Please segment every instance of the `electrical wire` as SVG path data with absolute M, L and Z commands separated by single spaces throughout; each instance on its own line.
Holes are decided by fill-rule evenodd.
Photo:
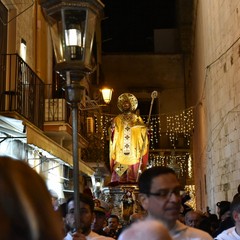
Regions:
M 22 11 L 18 14 L 12 18 L 7 22 L 3 22 L 5 21 L 1 18 L 1 14 L 0 16 L 0 20 L 4 26 L 8 24 L 15 19 L 25 12 L 33 6 L 35 2 L 36 1 L 32 0 L 32 4 L 31 2 L 30 6 L 27 7 Z

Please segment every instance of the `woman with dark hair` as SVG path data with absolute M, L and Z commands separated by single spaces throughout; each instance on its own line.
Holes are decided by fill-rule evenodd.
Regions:
M 216 205 L 218 209 L 217 210 L 219 217 L 219 226 L 217 230 L 213 233 L 213 237 L 215 237 L 225 230 L 234 226 L 234 222 L 231 216 L 230 211 L 230 204 L 232 204 L 228 201 L 221 201 L 216 204 Z
M 37 172 L 30 168 L 25 162 L 18 160 L 14 160 L 8 157 L 0 157 L 0 224 L 1 228 L 0 235 L 0 239 L 35 240 L 44 240 L 48 239 L 55 240 L 62 240 L 63 236 L 62 232 L 61 219 L 53 209 L 51 201 L 51 197 L 44 181 Z

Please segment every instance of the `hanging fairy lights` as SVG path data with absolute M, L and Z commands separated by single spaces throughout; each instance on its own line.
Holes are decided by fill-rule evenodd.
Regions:
M 189 154 L 188 161 L 188 178 L 192 178 L 193 176 L 193 172 L 192 159 L 191 154 Z
M 173 163 L 180 168 L 179 176 L 183 177 L 183 176 L 190 179 L 193 177 L 192 160 L 192 159 L 189 153 L 185 152 L 177 153 L 176 154 L 174 157 L 174 162 L 173 160 L 173 156 L 169 155 L 169 152 L 163 152 L 157 153 L 159 152 L 149 153 L 149 161 L 148 168 L 150 168 L 156 166 L 171 166 Z
M 192 133 L 194 128 L 193 119 L 193 108 L 189 108 L 184 110 L 180 112 L 168 114 L 154 115 L 151 116 L 148 128 L 149 129 L 150 149 L 152 150 L 160 148 L 160 138 L 164 136 L 164 135 L 168 136 L 170 142 L 173 148 L 177 148 L 177 144 L 180 139 L 184 138 L 184 143 L 186 146 L 190 146 Z M 95 121 L 94 121 L 96 134 L 101 132 L 103 138 L 108 137 L 109 133 L 108 129 L 109 129 L 112 119 L 117 115 L 102 113 L 96 113 L 94 116 Z M 147 120 L 147 116 L 142 116 L 144 122 L 148 121 Z M 164 127 L 162 126 L 162 122 L 166 123 Z
M 193 121 L 193 108 L 189 108 L 182 111 L 182 112 L 171 114 L 166 115 L 167 129 L 166 133 L 169 137 L 171 143 L 174 148 L 176 144 L 176 143 L 178 140 L 179 136 L 183 136 L 186 139 L 187 145 L 190 145 L 191 137 L 194 126 Z
M 158 148 L 159 144 L 159 139 L 161 136 L 161 125 L 160 116 L 158 115 L 152 115 L 150 118 L 149 127 L 148 125 L 149 133 L 150 145 L 150 149 L 154 150 L 154 149 Z M 146 122 L 148 116 L 143 116 L 143 121 Z
M 148 168 L 154 167 L 157 166 L 166 166 L 166 157 L 161 155 L 161 151 L 160 154 L 156 153 L 150 153 L 149 158 Z
M 174 158 L 174 162 L 175 166 L 179 169 L 179 177 L 188 179 L 192 179 L 193 177 L 192 157 L 190 153 L 190 146 L 192 137 L 192 133 L 194 128 L 193 119 L 193 108 L 189 108 L 178 112 L 166 114 L 152 115 L 150 119 L 148 127 L 149 131 L 149 136 L 150 142 L 149 147 L 150 151 L 149 156 L 149 162 L 148 167 L 159 166 L 170 166 L 173 162 L 173 157 L 170 152 L 170 150 L 175 150 Z M 101 141 L 106 142 L 109 138 L 109 129 L 112 119 L 117 115 L 103 113 L 94 113 L 95 132 L 101 136 Z M 171 149 L 163 150 L 161 144 L 160 139 L 165 137 L 167 136 L 171 144 Z M 182 146 L 187 150 L 185 151 L 177 151 L 181 139 L 184 139 L 184 142 Z M 142 116 L 143 120 L 146 124 L 148 116 Z M 104 146 L 108 149 L 108 143 Z

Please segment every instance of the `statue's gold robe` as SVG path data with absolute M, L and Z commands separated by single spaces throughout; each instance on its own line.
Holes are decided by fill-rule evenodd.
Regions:
M 110 138 L 110 166 L 112 171 L 117 173 L 120 178 L 130 166 L 134 169 L 128 173 L 133 175 L 128 177 L 127 176 L 127 181 L 134 181 L 137 175 L 138 168 L 134 167 L 134 165 L 138 165 L 141 161 L 141 168 L 146 168 L 147 161 L 148 155 L 148 145 L 149 145 L 147 128 L 144 123 L 141 117 L 133 113 L 129 113 L 125 114 L 124 113 L 115 117 L 112 122 Z M 118 181 L 112 175 L 112 181 Z

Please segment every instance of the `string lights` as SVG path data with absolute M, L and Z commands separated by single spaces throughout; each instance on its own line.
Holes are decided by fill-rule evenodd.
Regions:
M 149 156 L 149 162 L 148 167 L 159 166 L 168 166 L 173 167 L 175 171 L 178 171 L 179 176 L 188 180 L 193 178 L 192 158 L 190 146 L 191 146 L 192 133 L 194 128 L 193 119 L 193 108 L 189 108 L 182 111 L 177 112 L 173 113 L 154 115 L 150 116 L 149 127 L 148 125 L 150 143 L 149 147 L 150 151 Z M 109 129 L 112 119 L 117 115 L 102 113 L 94 113 L 95 125 L 95 132 L 101 136 L 101 141 L 106 143 L 109 138 Z M 166 143 L 167 140 L 168 148 L 163 150 L 163 138 Z M 142 116 L 143 120 L 146 124 L 148 116 Z M 108 144 L 104 146 L 108 149 Z M 174 154 L 171 152 L 174 151 Z
M 193 177 L 192 160 L 191 156 L 189 153 L 185 152 L 177 152 L 175 156 L 169 155 L 169 152 L 163 152 L 157 153 L 150 153 L 149 156 L 149 166 L 147 167 L 162 166 L 174 166 L 174 165 L 179 167 L 179 177 L 187 177 L 185 178 L 190 179 Z
M 160 148 L 159 143 L 160 137 L 164 135 L 168 136 L 171 143 L 173 149 L 177 148 L 177 144 L 180 138 L 184 138 L 187 146 L 190 146 L 192 133 L 194 128 L 193 119 L 193 108 L 189 108 L 180 112 L 174 113 L 156 115 L 152 115 L 150 119 L 149 126 L 150 147 L 151 151 L 157 148 Z M 98 113 L 94 114 L 95 124 L 95 133 L 101 133 L 103 137 L 107 137 L 109 133 L 108 134 L 108 129 L 111 123 L 111 120 L 116 116 L 112 114 L 101 113 L 101 115 Z M 142 116 L 143 121 L 146 122 L 147 120 L 147 116 Z M 162 122 L 163 122 L 165 126 L 162 126 Z
M 167 126 L 167 130 L 166 134 L 168 135 L 172 145 L 174 148 L 179 136 L 183 136 L 186 140 L 187 145 L 190 145 L 191 137 L 194 126 L 193 119 L 193 108 L 189 108 L 181 112 L 173 114 L 170 114 L 166 115 Z
M 182 186 L 186 186 L 186 191 L 194 195 L 193 174 L 193 161 L 191 152 L 191 143 L 194 126 L 193 121 L 193 108 L 189 108 L 178 112 L 165 114 L 151 115 L 148 128 L 149 130 L 149 153 L 148 168 L 156 166 L 168 166 L 174 169 L 178 176 Z M 93 117 L 95 126 L 95 132 L 100 137 L 99 141 L 106 150 L 109 148 L 108 142 L 109 138 L 109 129 L 112 119 L 117 115 L 95 112 Z M 148 121 L 148 116 L 142 116 L 142 118 L 145 123 Z M 108 154 L 104 156 L 104 161 L 108 162 Z M 195 204 L 195 199 L 193 198 L 192 206 Z

